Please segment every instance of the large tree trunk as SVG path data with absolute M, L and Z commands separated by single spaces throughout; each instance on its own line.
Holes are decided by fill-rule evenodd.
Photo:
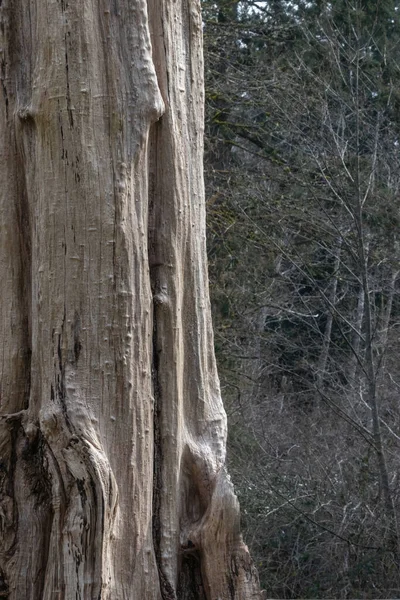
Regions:
M 0 320 L 1 359 L 0 364 L 0 597 L 16 600 L 248 599 L 259 597 L 257 578 L 239 533 L 238 506 L 224 468 L 226 425 L 215 366 L 206 273 L 202 159 L 203 98 L 200 10 L 198 4 L 139 0 L 46 0 L 1 0 L 0 5 L 0 272 L 1 283 Z

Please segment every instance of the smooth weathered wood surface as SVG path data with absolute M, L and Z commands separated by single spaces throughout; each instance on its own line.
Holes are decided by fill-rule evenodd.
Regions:
M 121 1 L 2 0 L 0 7 L 0 267 L 2 290 L 0 301 L 0 597 L 12 600 L 142 600 L 214 600 L 259 598 L 258 579 L 240 535 L 237 502 L 224 468 L 226 425 L 215 365 L 207 283 L 202 162 L 203 95 L 200 9 L 196 2 Z

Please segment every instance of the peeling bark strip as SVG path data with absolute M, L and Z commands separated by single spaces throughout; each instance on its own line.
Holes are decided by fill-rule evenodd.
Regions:
M 0 273 L 2 285 L 0 309 L 0 598 L 39 600 L 216 600 L 260 598 L 257 577 L 239 533 L 238 505 L 224 468 L 226 425 L 215 366 L 207 284 L 202 163 L 203 98 L 200 7 L 194 2 L 131 1 L 0 0 Z

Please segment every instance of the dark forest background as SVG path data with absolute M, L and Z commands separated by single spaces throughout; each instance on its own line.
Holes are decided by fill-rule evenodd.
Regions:
M 400 238 L 399 234 L 400 176 L 400 3 L 389 0 L 236 1 L 203 0 L 206 71 L 206 172 L 209 258 L 216 347 L 223 393 L 230 423 L 229 460 L 243 515 L 243 528 L 265 588 L 270 598 L 400 598 L 400 401 Z

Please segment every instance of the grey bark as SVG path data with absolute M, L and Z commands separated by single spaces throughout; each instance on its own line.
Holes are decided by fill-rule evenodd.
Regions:
M 203 96 L 200 5 L 138 0 L 88 2 L 4 0 L 0 4 L 0 274 L 3 287 L 0 302 L 0 458 L 0 596 L 12 600 L 240 599 L 259 598 L 257 576 L 239 532 L 239 508 L 225 469 L 226 419 L 221 400 L 213 350 L 205 251 L 205 226 L 202 169 L 202 116 Z

